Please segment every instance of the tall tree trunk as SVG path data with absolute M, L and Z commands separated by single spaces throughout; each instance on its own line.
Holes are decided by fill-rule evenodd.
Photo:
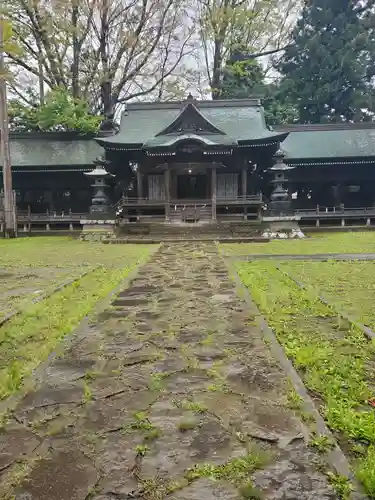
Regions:
M 39 49 L 38 56 L 38 68 L 39 76 L 38 74 L 39 88 L 39 98 L 40 106 L 43 106 L 45 103 L 44 81 L 44 76 L 43 59 L 43 55 L 41 51 Z
M 72 3 L 72 27 L 73 33 L 72 37 L 73 53 L 73 59 L 71 68 L 72 78 L 72 94 L 74 98 L 78 98 L 80 96 L 79 75 L 79 67 L 80 45 L 78 33 L 79 8 L 78 1 L 74 0 Z
M 215 41 L 212 74 L 211 87 L 212 99 L 220 99 L 221 90 L 222 68 L 222 42 L 217 39 Z
M 109 4 L 110 0 L 102 0 L 100 34 L 100 56 L 102 65 L 102 69 L 101 92 L 101 96 L 103 108 L 103 113 L 106 118 L 111 118 L 113 114 L 112 81 L 110 75 L 108 48 L 109 22 Z

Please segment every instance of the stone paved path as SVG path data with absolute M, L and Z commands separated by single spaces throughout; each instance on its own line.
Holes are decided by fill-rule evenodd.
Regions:
M 261 339 L 255 316 L 240 299 L 214 244 L 189 244 L 163 247 L 140 272 L 129 289 L 121 292 L 111 307 L 74 340 L 64 356 L 55 359 L 46 370 L 43 377 L 18 405 L 11 421 L 0 435 L 0 455 L 1 499 L 14 489 L 16 500 L 113 500 L 117 499 L 172 500 L 239 500 L 243 498 L 310 500 L 336 498 L 321 470 L 321 460 L 304 442 L 302 425 L 286 404 L 287 381 Z M 250 486 L 250 482 L 263 493 L 258 495 Z

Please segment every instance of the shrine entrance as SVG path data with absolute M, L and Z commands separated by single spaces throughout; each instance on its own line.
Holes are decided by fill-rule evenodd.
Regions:
M 208 186 L 208 181 L 206 173 L 196 173 L 192 174 L 185 174 L 177 175 L 177 199 L 204 199 L 209 197 Z

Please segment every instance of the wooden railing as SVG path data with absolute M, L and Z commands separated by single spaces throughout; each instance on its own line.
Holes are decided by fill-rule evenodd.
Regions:
M 125 207 L 137 206 L 141 205 L 146 206 L 162 206 L 166 204 L 166 199 L 152 199 L 144 197 L 143 198 L 129 197 L 122 197 L 114 206 L 115 209 L 119 209 Z M 263 202 L 263 198 L 261 194 L 256 194 L 254 195 L 241 195 L 233 197 L 234 196 L 216 196 L 216 202 L 218 204 L 260 204 Z M 169 200 L 170 205 L 195 205 L 212 204 L 212 198 L 193 198 L 181 199 L 173 198 Z
M 19 223 L 36 222 L 46 223 L 63 222 L 78 222 L 83 219 L 87 218 L 87 213 L 60 212 L 33 213 L 29 211 L 18 211 L 17 214 Z
M 125 206 L 147 205 L 154 206 L 164 206 L 166 202 L 164 199 L 159 200 L 146 198 L 128 197 L 122 197 L 114 206 L 115 209 L 121 208 Z
M 298 215 L 302 217 L 326 217 L 330 218 L 345 217 L 360 217 L 375 216 L 375 207 L 356 207 L 352 208 L 340 207 L 326 207 L 318 206 L 314 209 L 295 209 L 294 211 L 295 215 Z

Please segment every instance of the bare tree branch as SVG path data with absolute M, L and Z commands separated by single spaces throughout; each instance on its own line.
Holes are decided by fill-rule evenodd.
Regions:
M 231 53 L 240 46 L 250 54 L 252 59 L 262 58 L 271 62 L 270 56 L 285 50 L 290 40 L 291 31 L 300 7 L 300 0 L 196 0 L 198 21 L 200 28 L 201 45 L 203 49 L 203 57 L 207 70 L 208 81 L 212 90 L 213 98 L 217 94 L 220 87 L 224 68 Z

